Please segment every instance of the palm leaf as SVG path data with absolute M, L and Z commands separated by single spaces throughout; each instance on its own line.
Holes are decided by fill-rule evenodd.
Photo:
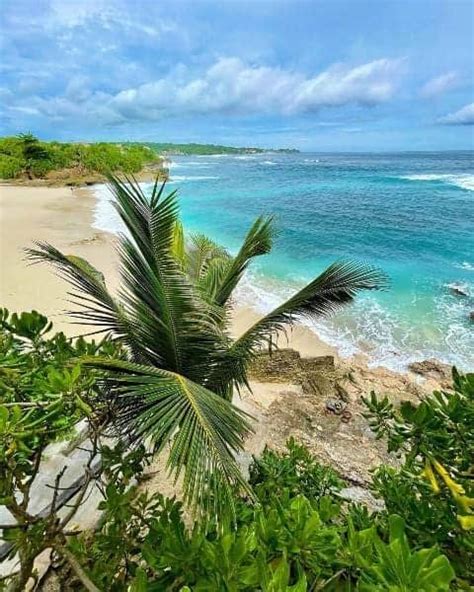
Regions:
M 129 340 L 131 325 L 125 311 L 118 300 L 114 299 L 106 287 L 103 275 L 88 262 L 79 257 L 65 255 L 47 242 L 35 241 L 36 249 L 25 249 L 27 259 L 34 263 L 45 262 L 53 266 L 59 276 L 64 278 L 76 291 L 68 294 L 73 298 L 71 302 L 81 307 L 80 311 L 68 311 L 69 315 L 75 319 L 78 324 L 94 326 L 99 329 L 95 333 L 112 333 L 115 338 L 122 338 L 134 348 L 136 344 Z
M 202 383 L 211 364 L 209 360 L 211 353 L 220 347 L 220 337 L 217 333 L 217 328 L 208 308 L 197 296 L 195 288 L 184 273 L 173 253 L 176 237 L 176 230 L 179 225 L 179 213 L 176 190 L 164 196 L 164 183 L 159 187 L 155 184 L 151 196 L 147 197 L 134 179 L 128 179 L 124 182 L 112 177 L 111 181 L 116 200 L 116 208 L 129 232 L 129 236 L 121 236 L 119 247 L 122 283 L 120 296 L 133 320 L 137 339 L 143 344 L 150 356 L 161 361 L 157 364 L 166 369 L 185 374 L 192 379 Z
M 233 258 L 232 263 L 222 280 L 216 294 L 215 301 L 218 306 L 225 306 L 229 299 L 233 291 L 238 284 L 249 264 L 252 258 L 266 254 L 271 250 L 275 233 L 273 222 L 273 217 L 266 217 L 260 216 L 254 223 L 247 234 L 241 247 L 237 255 Z
M 271 345 L 275 334 L 284 330 L 286 325 L 291 324 L 298 318 L 308 318 L 313 319 L 332 314 L 344 306 L 352 302 L 359 291 L 367 290 L 376 290 L 385 288 L 388 284 L 387 276 L 377 268 L 369 265 L 348 261 L 350 262 L 337 262 L 328 267 L 325 271 L 288 300 L 258 321 L 233 343 L 226 354 L 226 361 L 216 368 L 209 382 L 209 388 L 216 390 L 219 386 L 233 375 L 235 384 L 248 386 L 246 375 L 247 365 L 261 347 L 265 345 Z
M 206 274 L 210 265 L 216 259 L 225 260 L 230 262 L 231 258 L 227 250 L 208 237 L 202 234 L 197 233 L 191 235 L 186 254 L 186 271 L 189 278 L 196 283 L 200 281 Z
M 84 363 L 109 371 L 104 387 L 112 404 L 115 427 L 118 433 L 127 432 L 133 438 L 141 441 L 151 438 L 158 452 L 171 442 L 167 466 L 177 480 L 183 470 L 183 489 L 185 500 L 195 508 L 199 507 L 208 513 L 223 515 L 223 511 L 233 510 L 235 494 L 238 489 L 252 495 L 249 486 L 245 481 L 233 455 L 241 450 L 243 440 L 251 431 L 248 415 L 206 388 L 181 375 L 154 367 L 140 365 L 120 360 L 89 358 Z

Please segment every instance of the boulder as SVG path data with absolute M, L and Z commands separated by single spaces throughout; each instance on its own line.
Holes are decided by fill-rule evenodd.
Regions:
M 441 383 L 446 383 L 450 384 L 451 380 L 451 366 L 434 359 L 429 359 L 423 361 L 411 363 L 408 367 L 410 371 L 421 376 L 426 379 L 431 379 Z

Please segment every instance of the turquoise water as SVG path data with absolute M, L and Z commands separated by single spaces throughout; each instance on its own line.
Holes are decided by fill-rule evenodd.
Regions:
M 184 222 L 188 230 L 205 232 L 233 250 L 237 249 L 250 223 L 260 213 L 275 213 L 279 236 L 272 254 L 257 261 L 239 293 L 239 299 L 263 311 L 273 306 L 336 259 L 351 258 L 378 265 L 390 275 L 391 287 L 388 292 L 364 295 L 351 307 L 334 317 L 317 323 L 312 328 L 347 356 L 361 350 L 369 355 L 373 363 L 400 369 L 412 360 L 435 357 L 466 369 L 473 366 L 474 326 L 468 317 L 474 306 L 474 164 L 472 151 L 444 153 L 352 154 L 273 154 L 202 157 L 173 157 L 170 186 L 179 189 Z M 120 227 L 105 194 L 101 190 L 96 215 L 96 226 L 114 231 Z M 457 286 L 468 295 L 463 297 L 452 294 L 451 286 Z

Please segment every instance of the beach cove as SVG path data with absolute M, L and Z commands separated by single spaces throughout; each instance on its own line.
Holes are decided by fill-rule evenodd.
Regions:
M 362 482 L 368 478 L 370 468 L 380 463 L 383 457 L 368 432 L 361 399 L 371 391 L 389 395 L 392 400 L 417 400 L 434 388 L 450 385 L 449 366 L 435 363 L 419 365 L 417 372 L 395 372 L 383 367 L 371 367 L 369 358 L 360 354 L 345 359 L 339 356 L 336 348 L 325 342 L 306 326 L 295 324 L 286 334 L 278 336 L 278 344 L 282 352 L 256 366 L 251 374 L 252 392 L 245 392 L 235 401 L 257 419 L 256 433 L 247 444 L 248 454 L 259 454 L 266 443 L 280 449 L 292 435 L 304 443 L 322 460 L 336 464 L 342 473 Z M 88 260 L 103 273 L 112 291 L 118 282 L 117 260 L 114 254 L 114 235 L 94 228 L 94 221 L 97 214 L 96 188 L 72 189 L 1 185 L 0 204 L 2 233 L 0 247 L 3 262 L 0 293 L 2 305 L 13 311 L 37 309 L 53 321 L 55 330 L 61 330 L 71 336 L 87 332 L 87 328 L 71 324 L 64 313 L 68 308 L 68 285 L 44 265 L 28 266 L 22 251 L 36 240 L 47 240 L 68 254 L 78 255 Z M 238 336 L 259 317 L 258 309 L 237 304 L 233 321 L 233 333 Z M 308 371 L 316 373 L 317 389 L 308 388 Z M 361 448 L 366 451 L 369 461 L 360 455 Z M 334 407 L 335 400 L 342 401 L 340 409 Z M 347 411 L 343 419 L 341 411 Z

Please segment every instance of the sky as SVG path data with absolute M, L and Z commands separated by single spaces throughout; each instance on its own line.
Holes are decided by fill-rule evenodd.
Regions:
M 169 142 L 208 142 L 242 146 L 291 147 L 311 151 L 377 151 L 474 149 L 474 0 L 167 0 L 2 0 L 0 62 L 1 135 L 30 131 L 43 139 L 70 140 L 122 140 Z

